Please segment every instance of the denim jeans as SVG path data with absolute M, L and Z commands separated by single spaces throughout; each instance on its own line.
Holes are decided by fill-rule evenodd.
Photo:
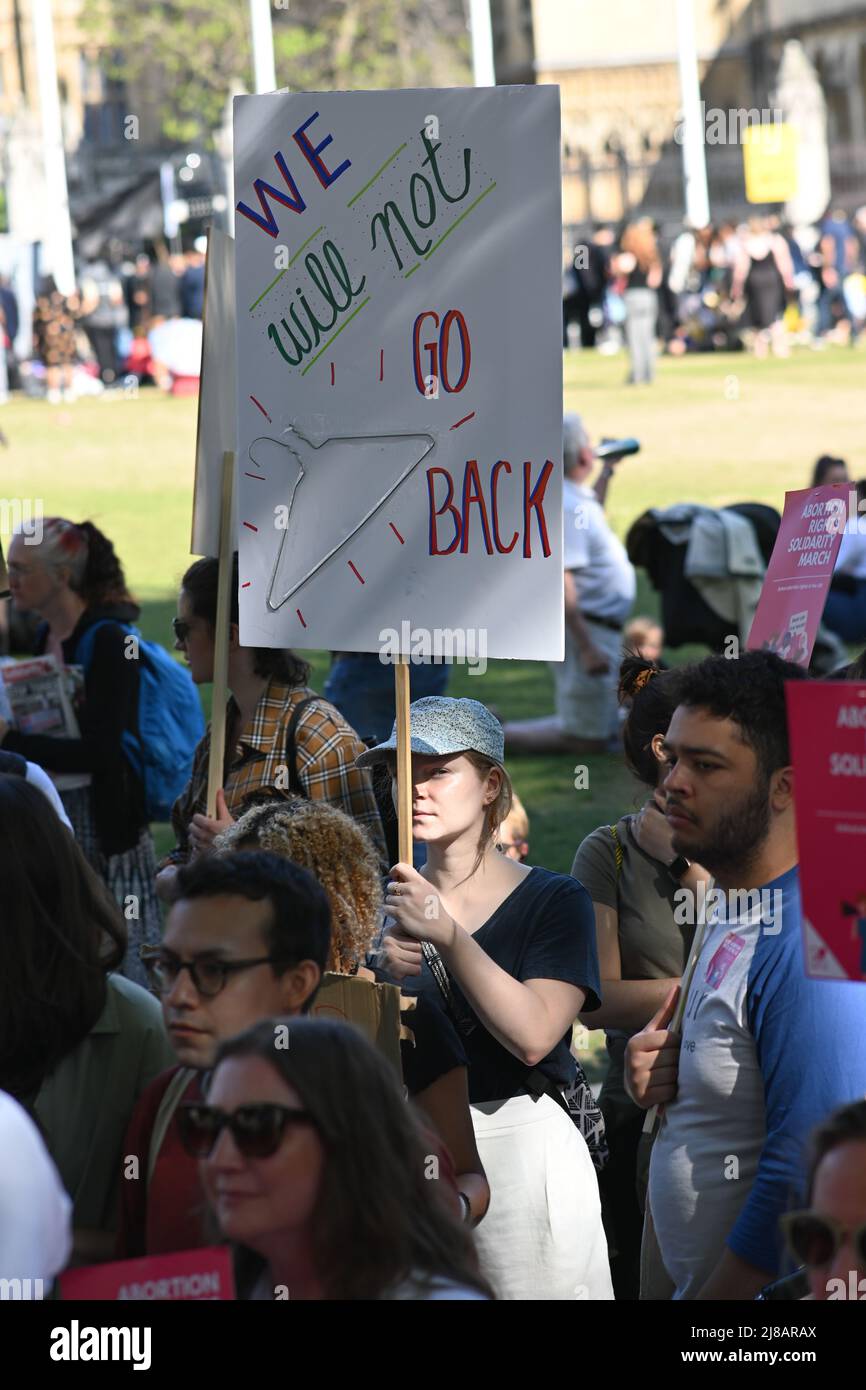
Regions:
M 630 381 L 636 383 L 652 382 L 654 375 L 656 344 L 656 327 L 658 315 L 658 294 L 652 289 L 639 287 L 626 290 L 624 297 L 626 309 L 625 329 L 630 359 Z
M 395 678 L 393 664 L 381 662 L 377 653 L 342 653 L 333 661 L 323 692 L 326 699 L 336 706 L 361 739 L 375 738 L 378 743 L 384 741 L 390 736 L 395 720 Z M 447 664 L 413 663 L 410 667 L 410 696 L 412 700 L 427 696 L 444 694 L 448 684 L 449 668 Z

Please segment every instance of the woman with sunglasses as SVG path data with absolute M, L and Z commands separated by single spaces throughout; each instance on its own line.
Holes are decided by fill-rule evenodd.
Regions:
M 311 668 L 291 650 L 244 647 L 239 643 L 238 558 L 235 553 L 232 565 L 228 679 L 231 695 L 227 708 L 223 785 L 217 795 L 217 816 L 206 815 L 210 728 L 196 747 L 189 783 L 174 805 L 171 818 L 177 845 L 161 863 L 156 889 L 169 902 L 177 869 L 196 853 L 211 851 L 215 836 L 232 824 L 253 794 L 268 786 L 336 805 L 363 825 L 385 863 L 385 840 L 370 776 L 354 764 L 364 745 L 336 709 L 307 686 Z M 184 573 L 174 628 L 177 649 L 185 654 L 195 685 L 213 681 L 219 561 L 204 557 Z
M 677 912 L 677 905 L 710 879 L 701 867 L 674 855 L 660 786 L 667 770 L 661 746 L 677 704 L 677 672 L 662 670 L 657 663 L 629 653 L 620 666 L 619 702 L 629 710 L 622 729 L 626 765 L 646 797 L 642 807 L 592 831 L 579 845 L 571 873 L 588 891 L 593 904 L 602 986 L 602 1007 L 581 1019 L 588 1029 L 604 1028 L 609 1065 L 599 1098 L 611 1157 L 599 1180 L 612 1251 L 611 1267 L 617 1299 L 637 1299 L 643 1218 L 639 1195 L 647 1181 L 646 1162 L 639 1163 L 639 1148 L 645 1115 L 626 1094 L 624 1078 L 625 1049 L 630 1036 L 646 1024 L 681 978 L 695 932 L 695 913 Z
M 124 733 L 137 734 L 140 661 L 128 659 L 127 636 L 140 611 L 128 590 L 122 566 L 109 539 L 88 520 L 79 524 L 57 517 L 44 520 L 41 537 L 19 534 L 12 539 L 8 564 L 10 588 L 15 609 L 37 613 L 44 620 L 38 630 L 34 655 L 52 654 L 60 666 L 80 666 L 85 645 L 90 647 L 78 717 L 81 737 L 71 738 L 19 732 L 0 721 L 0 745 L 46 768 L 55 778 L 77 839 L 87 859 L 124 910 L 134 901 L 137 915 L 128 917 L 128 945 L 123 969 L 126 976 L 146 986 L 146 974 L 139 957 L 140 948 L 160 941 L 161 915 L 155 889 L 156 859 L 146 811 L 143 783 L 124 752 Z
M 203 1186 L 222 1233 L 234 1246 L 239 1296 L 259 1300 L 484 1300 L 492 1294 L 479 1272 L 469 1232 L 437 1195 L 437 1184 L 429 1181 L 429 1147 L 386 1059 L 349 1025 L 324 1019 L 276 1018 L 260 1023 L 219 1047 L 206 1104 L 187 1105 L 178 1111 L 180 1132 L 187 1151 L 199 1159 Z
M 866 1101 L 858 1100 L 838 1109 L 813 1133 L 807 1210 L 787 1214 L 782 1219 L 782 1227 L 792 1254 L 806 1268 L 812 1298 L 821 1301 L 863 1301 L 866 1296 Z
M 325 890 L 331 909 L 331 949 L 326 969 L 337 974 L 367 976 L 369 992 L 376 992 L 371 973 L 362 966 L 381 921 L 382 889 L 377 859 L 363 830 L 335 807 L 295 797 L 250 807 L 238 821 L 215 840 L 217 853 L 260 849 L 278 854 L 309 870 Z M 489 1203 L 490 1191 L 477 1149 L 468 1103 L 466 1056 L 453 1025 L 439 1008 L 422 998 L 404 1014 L 404 1024 L 411 1037 L 401 1040 L 403 1077 L 410 1099 L 423 1113 L 446 1146 L 455 1168 L 455 1191 L 467 1221 L 474 1225 L 482 1219 Z
M 611 1299 L 612 1291 L 596 1175 L 585 1139 L 569 1113 L 563 1092 L 576 1082 L 576 1065 L 568 1047 L 576 1015 L 599 1004 L 598 967 L 590 897 L 572 878 L 511 860 L 497 849 L 496 832 L 511 806 L 511 785 L 504 764 L 503 726 L 476 700 L 426 696 L 410 705 L 414 838 L 425 846 L 428 858 L 421 874 L 404 862 L 393 867 L 385 905 L 391 919 L 382 941 L 383 972 L 447 1011 L 461 1036 L 468 1059 L 469 1098 L 478 1148 L 491 1188 L 490 1207 L 475 1236 L 480 1256 L 499 1298 L 556 1300 Z M 362 755 L 361 764 L 384 760 L 395 774 L 396 729 L 389 740 Z

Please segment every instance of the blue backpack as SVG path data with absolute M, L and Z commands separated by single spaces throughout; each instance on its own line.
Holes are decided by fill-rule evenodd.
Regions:
M 147 817 L 153 821 L 168 821 L 173 803 L 183 790 L 190 778 L 194 749 L 204 733 L 205 725 L 198 694 L 188 672 L 160 645 L 144 640 L 135 627 L 110 618 L 95 623 L 84 633 L 76 648 L 75 659 L 86 670 L 92 658 L 95 635 L 99 628 L 110 622 L 139 640 L 140 682 L 137 724 L 138 736 L 126 729 L 122 735 L 123 748 L 128 760 L 143 783 Z

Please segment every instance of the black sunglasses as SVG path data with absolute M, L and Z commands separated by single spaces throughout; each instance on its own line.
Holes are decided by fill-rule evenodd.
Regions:
M 176 617 L 172 619 L 172 627 L 176 640 L 183 643 L 187 640 L 191 629 L 191 624 L 187 621 Z
M 278 960 L 272 956 L 240 960 L 223 960 L 215 958 L 206 958 L 190 961 L 183 961 L 166 954 L 159 948 L 142 948 L 140 955 L 155 991 L 160 994 L 169 993 L 183 969 L 188 970 L 194 986 L 202 997 L 213 998 L 224 989 L 230 975 L 262 964 L 274 964 Z
M 850 1231 L 834 1220 L 810 1210 L 805 1210 L 782 1215 L 781 1225 L 791 1252 L 801 1263 L 813 1268 L 827 1267 L 832 1261 L 850 1233 L 861 1267 L 866 1269 L 866 1224 Z
M 182 1104 L 177 1111 L 178 1128 L 183 1146 L 189 1155 L 198 1159 L 206 1159 L 210 1156 L 223 1129 L 229 1127 L 239 1153 L 246 1158 L 260 1159 L 272 1156 L 279 1147 L 288 1127 L 303 1123 L 315 1123 L 311 1114 L 307 1110 L 289 1108 L 274 1104 L 261 1103 L 242 1106 L 230 1113 L 205 1104 Z

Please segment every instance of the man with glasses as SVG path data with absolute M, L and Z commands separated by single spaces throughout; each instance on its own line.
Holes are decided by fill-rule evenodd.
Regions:
M 202 1082 L 213 1063 L 218 1044 L 263 1018 L 304 1013 L 311 1006 L 327 962 L 330 944 L 330 912 L 325 892 L 309 872 L 278 855 L 259 851 L 198 858 L 177 874 L 178 895 L 169 913 L 161 946 L 150 952 L 147 960 L 154 987 L 161 998 L 166 1028 L 180 1065 L 156 1079 L 140 1097 L 126 1135 L 117 1259 L 196 1248 L 204 1243 L 201 1221 L 203 1208 L 196 1163 L 183 1148 L 176 1116 L 179 1103 L 204 1100 Z

